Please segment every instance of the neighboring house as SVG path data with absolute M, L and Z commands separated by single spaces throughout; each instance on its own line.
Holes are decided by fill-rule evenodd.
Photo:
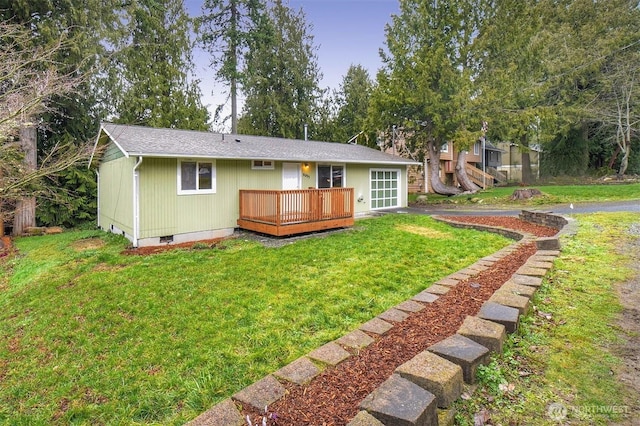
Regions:
M 501 157 L 503 151 L 495 146 L 489 141 L 485 141 L 484 147 L 482 141 L 476 141 L 471 150 L 467 152 L 466 158 L 467 166 L 467 173 L 473 182 L 480 187 L 485 189 L 499 183 L 506 183 L 506 177 L 496 169 L 503 163 Z M 452 185 L 456 185 L 455 168 L 458 157 L 458 151 L 452 141 L 442 145 L 440 161 L 441 178 L 444 183 Z M 483 148 L 485 163 L 483 166 Z
M 477 185 L 484 188 L 491 187 L 499 183 L 506 183 L 506 176 L 498 170 L 502 163 L 502 156 L 503 150 L 486 141 L 484 145 L 485 173 L 483 173 L 482 154 L 483 146 L 482 141 L 477 141 L 470 152 L 469 150 L 466 157 L 468 175 Z M 449 185 L 457 185 L 455 174 L 455 169 L 458 153 L 453 142 L 448 142 L 442 146 L 440 160 L 440 177 L 443 182 Z M 425 168 L 431 167 L 429 163 L 409 167 L 408 174 L 408 188 L 410 193 L 432 192 L 431 185 L 429 181 L 430 174 L 425 172 Z M 403 136 L 398 135 L 393 146 L 385 148 L 384 152 L 394 155 L 409 156 Z
M 283 235 L 350 225 L 355 217 L 374 210 L 407 206 L 407 167 L 418 163 L 359 145 L 298 140 L 109 124 L 102 124 L 95 143 L 92 165 L 98 164 L 98 226 L 105 230 L 126 236 L 135 247 L 171 243 L 177 243 L 229 236 L 238 226 L 275 235 Z
M 498 147 L 504 152 L 503 157 L 503 162 L 497 169 L 506 175 L 509 182 L 522 182 L 522 152 L 525 148 L 521 148 L 518 144 L 507 142 L 499 142 Z M 539 168 L 541 148 L 539 144 L 533 144 L 526 148 L 530 155 L 530 162 L 533 174 L 539 177 Z

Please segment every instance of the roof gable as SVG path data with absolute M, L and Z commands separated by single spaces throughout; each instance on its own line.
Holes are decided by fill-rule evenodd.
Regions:
M 186 158 L 253 159 L 263 159 L 299 162 L 330 162 L 388 164 L 406 165 L 419 163 L 405 158 L 391 155 L 360 145 L 314 141 L 310 141 L 235 134 L 225 134 L 197 131 L 173 129 L 166 129 L 103 123 L 96 141 L 94 152 L 98 145 L 110 140 L 127 156 Z

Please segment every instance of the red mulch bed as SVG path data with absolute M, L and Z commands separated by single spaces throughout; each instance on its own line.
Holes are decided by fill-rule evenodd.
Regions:
M 514 217 L 490 216 L 447 216 L 443 219 L 463 223 L 506 228 L 529 233 L 539 237 L 551 237 L 557 234 L 558 230 L 556 229 L 527 222 Z
M 522 245 L 511 254 L 496 262 L 487 270 L 457 285 L 433 303 L 427 304 L 423 311 L 412 314 L 403 322 L 394 324 L 393 328 L 382 337 L 373 335 L 375 342 L 335 367 L 328 369 L 304 386 L 288 383 L 284 384 L 287 391 L 285 396 L 268 408 L 270 414 L 267 424 L 281 426 L 316 425 L 330 426 L 345 425 L 357 414 L 359 403 L 389 377 L 397 367 L 432 345 L 456 333 L 467 315 L 476 315 L 483 303 L 517 271 L 536 250 L 535 242 Z M 540 237 L 556 235 L 557 230 L 528 223 L 515 218 L 503 217 L 457 217 L 452 219 L 462 222 L 504 227 L 528 232 Z M 242 415 L 248 415 L 254 424 L 261 425 L 263 413 L 246 408 Z

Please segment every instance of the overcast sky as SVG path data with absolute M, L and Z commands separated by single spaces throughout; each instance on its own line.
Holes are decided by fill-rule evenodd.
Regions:
M 376 73 L 381 64 L 378 52 L 384 45 L 384 29 L 392 14 L 397 14 L 399 10 L 399 0 L 290 0 L 288 5 L 295 10 L 302 9 L 310 26 L 317 52 L 318 62 L 323 78 L 320 84 L 322 88 L 337 89 L 351 64 L 364 66 L 369 72 L 371 79 L 375 78 Z M 221 93 L 225 88 L 213 81 L 212 72 L 208 66 L 209 60 L 206 53 L 198 50 L 194 52 L 197 76 L 200 80 L 204 103 L 212 111 L 225 99 Z M 201 14 L 202 0 L 186 0 L 187 9 L 193 17 Z

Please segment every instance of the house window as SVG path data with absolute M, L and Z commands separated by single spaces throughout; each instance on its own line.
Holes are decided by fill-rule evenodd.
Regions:
M 178 163 L 178 194 L 184 195 L 191 194 L 216 193 L 216 169 L 215 160 L 202 161 L 190 160 L 180 160 Z
M 400 203 L 400 198 L 399 194 L 400 186 L 400 170 L 382 169 L 371 169 L 370 174 L 371 198 L 371 208 L 373 209 L 399 207 Z
M 476 142 L 474 145 L 474 155 L 480 155 L 480 142 Z
M 252 163 L 252 169 L 257 170 L 273 170 L 274 168 L 274 162 L 271 160 L 253 160 Z
M 446 152 L 444 153 L 448 152 L 448 143 L 446 143 L 441 146 L 441 152 Z
M 344 166 L 340 165 L 318 165 L 318 175 L 317 187 L 321 188 L 344 187 Z

